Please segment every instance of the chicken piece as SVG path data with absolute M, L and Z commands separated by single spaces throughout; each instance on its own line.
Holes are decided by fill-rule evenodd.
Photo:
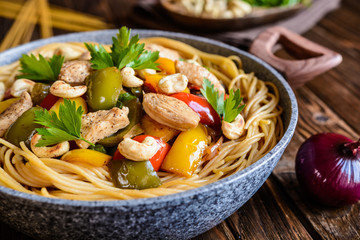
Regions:
M 22 114 L 33 106 L 33 105 L 30 94 L 27 92 L 23 92 L 20 97 L 20 99 L 12 104 L 1 114 L 0 115 L 0 137 L 3 137 L 7 130 Z
M 85 84 L 85 80 L 88 75 L 90 74 L 91 70 L 91 65 L 89 61 L 75 60 L 73 61 L 69 61 L 64 63 L 61 69 L 58 79 L 70 84 Z
M 96 112 L 93 112 L 83 115 L 82 119 L 81 136 L 88 141 L 95 144 L 98 141 L 115 133 L 119 130 L 127 126 L 129 123 L 128 115 L 129 111 L 128 107 L 119 108 L 115 107 L 109 110 L 100 110 Z M 89 147 L 89 144 L 81 140 L 77 140 L 76 143 L 79 147 L 85 149 Z
M 172 97 L 160 94 L 150 93 L 144 95 L 143 100 L 143 106 L 144 110 L 151 118 L 157 122 L 174 129 L 182 131 L 186 131 L 192 128 L 194 128 L 199 124 L 200 118 L 198 114 L 196 113 L 184 102 Z
M 191 63 L 193 62 L 179 61 L 175 61 L 175 63 L 176 71 L 184 75 L 188 78 L 189 82 L 197 86 L 201 87 L 203 83 L 203 79 L 205 78 L 209 80 L 219 92 L 221 95 L 221 93 L 225 93 L 225 89 L 224 88 L 220 82 L 216 77 L 216 76 L 209 71 L 209 70 L 197 64 Z
M 168 48 L 166 48 L 160 45 L 151 43 L 145 45 L 145 49 L 150 51 L 152 52 L 159 51 L 159 57 L 166 58 L 167 58 L 174 61 L 179 59 L 181 58 L 180 54 L 176 51 Z

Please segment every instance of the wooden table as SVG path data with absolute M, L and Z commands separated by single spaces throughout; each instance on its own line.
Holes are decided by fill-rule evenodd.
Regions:
M 241 208 L 230 217 L 214 228 L 194 239 L 314 239 L 360 239 L 360 203 L 340 208 L 326 208 L 311 201 L 300 189 L 295 174 L 294 165 L 296 152 L 303 141 L 313 134 L 323 132 L 335 132 L 356 139 L 360 136 L 360 29 L 360 2 L 356 0 L 343 0 L 341 8 L 329 14 L 313 28 L 304 34 L 305 37 L 342 54 L 344 60 L 341 65 L 309 82 L 304 86 L 296 90 L 296 94 L 299 105 L 299 121 L 295 135 L 277 166 L 269 178 L 257 193 Z M 5 224 L 0 222 L 0 235 L 2 240 L 26 239 L 30 238 L 14 230 Z M 11 25 L 11 20 L 0 19 L 0 38 L 2 38 Z M 56 2 L 63 2 L 64 5 L 69 4 L 78 9 L 88 9 L 86 4 L 74 3 L 65 0 Z M 88 12 L 100 12 L 95 7 Z M 56 34 L 63 33 L 54 31 Z

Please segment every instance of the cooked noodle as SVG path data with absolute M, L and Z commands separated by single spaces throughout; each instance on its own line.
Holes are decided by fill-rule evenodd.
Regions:
M 279 93 L 274 84 L 260 80 L 252 73 L 245 73 L 241 67 L 241 59 L 236 56 L 225 57 L 217 55 L 205 53 L 186 44 L 169 39 L 161 38 L 144 39 L 144 42 L 158 43 L 166 47 L 176 49 L 186 58 L 193 59 L 206 66 L 230 89 L 240 89 L 246 106 L 242 113 L 245 120 L 245 134 L 238 140 L 227 141 L 222 144 L 218 155 L 209 161 L 203 161 L 190 179 L 172 173 L 157 172 L 163 184 L 157 188 L 138 190 L 120 189 L 113 185 L 107 166 L 95 167 L 84 163 L 68 162 L 53 158 L 39 158 L 29 150 L 23 141 L 20 148 L 0 138 L 0 185 L 20 191 L 53 198 L 61 198 L 79 200 L 110 200 L 144 198 L 153 197 L 176 193 L 211 183 L 243 169 L 260 159 L 274 147 L 283 134 L 283 127 L 280 115 L 282 110 L 279 104 Z M 79 43 L 57 43 L 44 46 L 32 52 L 39 53 L 45 56 L 51 56 L 59 46 L 65 46 L 79 52 L 87 50 Z M 20 64 L 16 62 L 9 65 L 0 67 L 0 82 L 4 82 L 8 88 L 13 83 Z

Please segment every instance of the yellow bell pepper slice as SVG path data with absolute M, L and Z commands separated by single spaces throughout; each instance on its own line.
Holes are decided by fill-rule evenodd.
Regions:
M 206 128 L 202 125 L 200 123 L 197 127 L 184 132 L 180 133 L 164 160 L 162 164 L 161 169 L 165 171 L 174 173 L 183 176 L 187 177 L 191 177 L 198 166 L 201 160 L 208 143 L 208 136 Z
M 104 166 L 106 163 L 112 159 L 112 156 L 93 150 L 87 149 L 76 149 L 68 152 L 64 155 L 62 156 L 61 160 L 62 160 L 70 162 L 82 162 L 90 164 L 95 166 L 98 167 Z
M 0 102 L 0 114 L 6 110 L 12 103 L 14 103 L 20 99 L 18 98 L 12 98 L 8 99 L 4 101 Z
M 159 92 L 158 84 L 161 79 L 167 75 L 159 74 L 145 74 L 145 80 L 144 85 L 149 88 L 150 91 L 153 92 Z
M 81 106 L 84 112 L 83 114 L 86 114 L 88 111 L 87 105 L 85 100 L 81 97 L 75 97 L 77 98 L 72 98 L 69 100 L 74 101 L 75 101 L 76 105 L 76 108 L 79 108 Z M 50 109 L 50 111 L 54 111 L 58 116 L 59 114 L 59 109 L 61 104 L 64 104 L 64 98 L 59 98 L 55 103 Z
M 190 93 L 190 89 L 186 87 L 182 92 L 186 93 Z
M 141 126 L 144 131 L 144 134 L 160 138 L 162 141 L 167 142 L 179 134 L 180 131 L 177 130 L 169 127 L 157 122 L 147 115 L 145 115 L 141 120 Z
M 158 58 L 155 62 L 160 64 L 157 67 L 167 74 L 168 75 L 174 74 L 176 73 L 175 66 L 175 62 L 167 58 Z

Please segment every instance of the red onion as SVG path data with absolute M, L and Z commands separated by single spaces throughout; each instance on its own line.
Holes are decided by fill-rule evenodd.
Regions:
M 323 133 L 312 136 L 303 143 L 298 152 L 296 158 L 296 173 L 299 184 L 307 193 L 320 203 L 330 206 L 339 206 L 356 203 L 360 198 L 360 138 L 356 143 L 350 139 L 341 135 L 333 133 Z

